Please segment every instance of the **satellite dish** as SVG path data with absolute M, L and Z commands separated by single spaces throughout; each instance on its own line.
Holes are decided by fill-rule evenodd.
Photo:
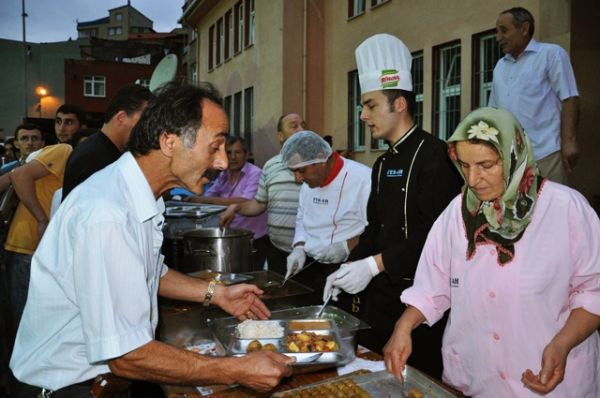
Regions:
M 177 56 L 174 54 L 168 54 L 159 62 L 152 74 L 149 86 L 150 91 L 154 92 L 157 89 L 162 85 L 170 81 L 175 77 L 177 70 Z

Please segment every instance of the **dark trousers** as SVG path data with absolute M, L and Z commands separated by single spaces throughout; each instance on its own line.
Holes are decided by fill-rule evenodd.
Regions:
M 287 256 L 291 253 L 281 250 L 272 244 L 269 239 L 269 246 L 267 250 L 267 256 L 268 270 L 275 272 L 281 275 L 285 275 L 287 271 L 286 265 L 287 261 Z
M 91 392 L 91 387 L 93 380 L 89 380 L 84 382 L 78 383 L 70 386 L 64 387 L 51 393 L 50 398 L 94 398 L 94 396 Z M 31 386 L 23 383 L 19 397 L 20 398 L 36 398 L 40 397 L 42 389 L 38 387 Z M 110 398 L 129 398 L 129 391 L 110 395 Z
M 265 261 L 267 259 L 267 255 L 272 245 L 267 235 L 265 235 L 257 239 L 253 240 L 253 247 L 254 251 L 252 256 L 253 266 L 253 270 L 258 271 L 263 270 Z

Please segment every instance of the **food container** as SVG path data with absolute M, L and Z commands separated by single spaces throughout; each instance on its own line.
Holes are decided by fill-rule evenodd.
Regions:
M 188 273 L 188 275 L 209 281 L 210 280 L 215 280 L 217 284 L 231 285 L 250 281 L 255 278 L 251 275 L 236 273 L 219 272 L 210 270 L 206 270 L 204 271 L 199 271 Z
M 234 272 L 236 273 L 253 271 L 252 254 L 252 244 L 253 232 L 248 230 L 238 229 L 203 228 L 198 230 L 188 231 L 183 234 L 184 263 L 180 270 L 185 273 L 202 270 L 210 270 L 222 272 Z
M 404 377 L 404 385 L 397 381 L 394 376 L 385 370 L 377 372 L 354 375 L 352 374 L 331 379 L 321 382 L 307 385 L 302 387 L 273 394 L 272 398 L 289 398 L 309 396 L 309 393 L 316 393 L 326 391 L 326 396 L 332 396 L 330 392 L 324 387 L 337 385 L 342 380 L 351 380 L 359 387 L 367 393 L 370 398 L 406 397 L 410 396 L 418 391 L 426 398 L 454 398 L 456 395 L 442 386 L 438 384 L 421 372 L 407 365 Z
M 341 338 L 348 341 L 351 346 L 357 348 L 357 342 L 356 335 L 359 330 L 369 329 L 370 327 L 366 322 L 362 321 L 349 313 L 335 306 L 329 305 L 325 308 L 320 318 L 333 320 L 338 328 Z M 319 304 L 312 306 L 308 306 L 272 311 L 271 319 L 309 319 L 315 317 L 320 308 Z
M 267 321 L 251 321 L 257 324 L 262 322 L 274 324 L 283 329 L 281 338 L 254 336 L 247 336 L 241 337 L 237 327 L 240 322 L 222 322 L 218 319 L 212 323 L 211 328 L 226 350 L 227 355 L 236 356 L 243 356 L 250 352 L 261 349 L 268 344 L 276 351 L 296 359 L 294 367 L 304 367 L 315 366 L 321 369 L 328 366 L 336 366 L 349 363 L 355 358 L 354 347 L 350 345 L 348 341 L 341 338 L 337 327 L 334 321 L 326 319 L 302 319 Z M 299 352 L 292 348 L 299 339 L 299 335 L 313 339 L 308 346 L 312 350 L 305 352 Z M 329 345 L 321 345 L 321 349 L 316 349 L 313 341 L 324 340 L 335 343 L 335 349 L 331 349 Z M 296 336 L 296 340 L 291 344 L 288 336 Z

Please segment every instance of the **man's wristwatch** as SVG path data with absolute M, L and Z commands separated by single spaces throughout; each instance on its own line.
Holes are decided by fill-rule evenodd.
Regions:
M 204 298 L 203 305 L 204 307 L 208 307 L 213 297 L 216 285 L 216 281 L 214 279 L 209 282 L 207 290 Z

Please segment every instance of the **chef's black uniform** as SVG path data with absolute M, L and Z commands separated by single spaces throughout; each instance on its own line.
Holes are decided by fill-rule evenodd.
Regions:
M 415 126 L 377 159 L 372 170 L 372 186 L 367 208 L 368 225 L 350 256 L 351 261 L 382 253 L 385 271 L 376 276 L 364 291 L 364 302 L 361 309 L 361 317 L 371 325 L 372 329 L 359 334 L 359 343 L 379 353 L 392 334 L 395 323 L 406 307 L 399 300 L 402 291 L 412 285 L 418 261 L 428 233 L 433 223 L 450 202 L 460 191 L 462 180 L 448 157 L 446 143 Z M 431 327 L 422 324 L 413 333 L 413 352 L 407 363 L 433 376 L 440 377 L 442 371 L 441 340 L 447 316 Z

